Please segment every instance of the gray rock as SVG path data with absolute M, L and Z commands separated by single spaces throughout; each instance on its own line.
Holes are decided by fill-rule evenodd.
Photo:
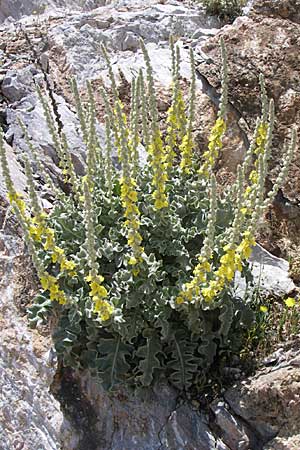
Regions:
M 275 256 L 271 254 L 260 245 L 256 245 L 253 250 L 253 252 L 249 260 L 251 264 L 251 270 L 254 280 L 255 287 L 265 293 L 280 296 L 290 293 L 297 288 L 289 276 L 289 263 L 283 259 Z M 235 278 L 235 287 L 237 295 L 244 297 L 246 290 L 246 286 L 245 279 L 241 277 L 239 272 L 237 272 Z
M 91 417 L 83 417 L 76 422 L 76 430 L 78 439 L 74 438 L 74 445 L 65 450 L 74 450 L 87 444 L 89 435 L 89 446 L 95 450 L 107 449 L 116 450 L 124 449 L 137 450 L 209 450 L 213 449 L 224 450 L 228 449 L 222 441 L 216 439 L 210 431 L 206 417 L 192 410 L 191 406 L 184 404 L 178 407 L 177 402 L 178 393 L 165 383 L 158 383 L 154 388 L 136 392 L 123 388 L 116 388 L 111 394 L 104 391 L 98 383 L 87 374 L 79 377 L 68 373 L 66 382 L 74 386 L 78 400 L 63 398 L 63 402 L 67 401 L 66 408 L 71 415 L 71 422 L 81 416 L 80 411 L 85 408 L 92 412 Z M 90 420 L 87 424 L 84 420 Z
M 7 117 L 8 129 L 6 134 L 6 138 L 13 142 L 13 146 L 19 154 L 29 151 L 23 132 L 16 118 L 21 119 L 25 125 L 32 142 L 41 155 L 46 155 L 45 162 L 51 170 L 57 171 L 51 162 L 58 164 L 58 157 L 49 131 L 43 114 L 43 110 L 36 94 L 30 94 L 25 97 L 19 102 L 7 108 Z M 80 135 L 79 127 L 79 122 L 75 113 L 71 111 L 65 100 L 60 96 L 55 96 L 61 120 L 64 125 L 64 129 L 68 142 L 76 172 L 83 175 L 84 171 L 85 146 Z M 98 125 L 97 130 L 100 144 L 104 144 L 104 131 L 103 126 Z
M 26 186 L 26 178 L 23 172 L 22 168 L 18 162 L 15 154 L 13 150 L 9 145 L 5 144 L 5 148 L 11 177 L 18 193 L 24 194 Z M 6 193 L 6 189 L 4 180 L 0 164 L 0 196 L 5 197 Z
M 109 0 L 88 0 L 84 2 L 80 0 L 45 0 L 41 2 L 40 0 L 1 0 L 0 9 L 0 23 L 9 18 L 15 19 L 19 19 L 23 16 L 35 14 L 37 16 L 43 17 L 44 13 L 50 11 L 54 11 L 61 8 L 74 8 L 86 10 L 91 10 L 95 8 L 106 4 Z
M 34 75 L 38 72 L 34 66 L 28 66 L 18 71 L 13 70 L 9 70 L 6 74 L 2 82 L 1 87 L 1 92 L 10 102 L 14 102 L 19 101 L 26 96 L 29 92 L 33 92 L 35 89 L 34 79 Z
M 138 36 L 132 32 L 127 32 L 123 41 L 122 48 L 122 50 L 135 50 L 139 48 L 140 46 L 140 42 Z
M 271 368 L 264 368 L 254 376 L 249 378 L 237 386 L 234 386 L 225 393 L 225 400 L 230 406 L 232 413 L 240 418 L 254 430 L 261 448 L 278 434 L 278 444 L 285 441 L 289 442 L 289 446 L 275 446 L 269 445 L 265 448 L 272 449 L 297 449 L 297 444 L 299 438 L 300 403 L 299 390 L 300 384 L 299 380 L 300 368 L 293 363 L 299 357 L 299 350 L 298 345 L 296 342 L 291 350 L 285 349 L 285 362 Z
M 59 404 L 49 391 L 56 369 L 47 359 L 48 350 L 51 345 L 50 339 L 29 330 L 20 309 L 20 302 L 25 301 L 25 290 L 19 290 L 18 277 L 23 276 L 28 276 L 30 272 L 27 259 L 27 271 L 23 257 L 23 243 L 13 235 L 8 235 L 0 232 L 0 328 L 1 336 L 0 363 L 0 422 L 1 450 L 24 449 L 60 450 L 60 429 L 63 419 Z
M 228 446 L 232 450 L 250 450 L 253 448 L 252 444 L 255 439 L 252 433 L 248 427 L 241 422 L 238 418 L 233 416 L 225 407 L 224 402 L 217 401 L 210 407 L 215 416 L 215 422 L 221 431 L 221 435 L 223 440 Z
M 126 65 L 126 72 L 131 70 L 130 64 L 134 58 L 128 57 L 129 50 L 135 51 L 139 46 L 139 39 L 142 38 L 146 44 L 159 44 L 160 49 L 162 41 L 167 42 L 171 33 L 180 38 L 189 38 L 200 28 L 205 35 L 205 30 L 215 29 L 221 26 L 216 19 L 208 18 L 202 10 L 192 6 L 189 7 L 179 2 L 160 4 L 154 0 L 141 0 L 137 8 L 136 2 L 122 2 L 123 8 L 118 9 L 115 4 L 100 8 L 84 15 L 84 22 L 82 14 L 74 15 L 49 31 L 50 43 L 61 51 L 66 57 L 66 64 L 71 72 L 76 74 L 82 83 L 86 78 L 98 78 L 107 67 L 99 49 L 99 43 L 105 43 L 114 58 L 123 69 Z M 110 26 L 104 29 L 97 28 L 97 21 L 108 21 Z M 161 55 L 160 62 L 165 61 L 164 55 Z M 157 79 L 161 78 L 159 73 Z

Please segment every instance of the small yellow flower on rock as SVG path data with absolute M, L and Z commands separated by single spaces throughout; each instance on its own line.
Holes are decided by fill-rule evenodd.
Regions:
M 289 308 L 293 308 L 296 304 L 296 302 L 294 298 L 290 297 L 288 297 L 288 298 L 284 300 L 285 305 Z

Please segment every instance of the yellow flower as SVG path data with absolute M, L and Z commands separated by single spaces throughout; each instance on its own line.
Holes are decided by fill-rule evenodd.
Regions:
M 176 299 L 176 303 L 179 305 L 183 303 L 184 303 L 184 298 L 183 297 L 179 295 Z
M 256 184 L 258 181 L 258 175 L 257 171 L 254 170 L 250 173 L 249 177 L 250 181 L 254 184 Z
M 67 298 L 63 291 L 60 290 L 56 295 L 56 296 L 55 300 L 59 303 L 62 304 L 62 305 L 67 303 Z
M 56 283 L 56 278 L 50 275 L 46 272 L 45 274 L 40 277 L 40 281 L 41 285 L 44 290 L 50 290 L 48 289 Z
M 260 306 L 260 311 L 264 313 L 268 312 L 268 308 L 267 307 L 263 305 L 264 306 Z
M 138 262 L 137 258 L 136 258 L 133 256 L 131 256 L 128 261 L 128 264 L 131 265 L 136 265 Z
M 90 284 L 90 286 L 91 290 L 89 295 L 93 297 L 95 296 L 99 296 L 103 298 L 107 297 L 108 293 L 105 287 L 101 285 L 96 281 L 92 281 Z
M 53 284 L 55 285 L 50 286 L 49 290 L 50 294 L 50 299 L 53 300 L 54 300 L 60 289 L 59 288 L 57 284 Z
M 155 201 L 154 205 L 155 209 L 159 210 L 163 208 L 168 207 L 168 201 L 166 199 L 162 198 L 163 199 L 159 199 L 155 200 Z
M 44 228 L 40 225 L 36 226 L 32 225 L 30 225 L 28 230 L 30 235 L 35 241 L 39 242 L 43 239 L 42 238 L 44 232 Z
M 106 301 L 101 298 L 95 298 L 94 302 L 95 300 L 94 310 L 99 316 L 101 320 L 105 321 L 109 319 L 113 313 L 114 311 L 114 307 L 110 303 Z
M 216 161 L 219 156 L 219 153 L 222 147 L 222 137 L 226 130 L 226 126 L 225 122 L 223 118 L 219 117 L 216 121 L 211 131 L 209 138 L 208 150 L 203 155 L 203 159 L 204 161 L 202 165 L 199 170 L 200 175 L 207 177 L 214 165 Z
M 46 229 L 48 230 L 45 230 L 46 238 L 46 240 L 44 244 L 44 249 L 47 250 L 52 250 L 55 246 L 54 231 L 50 229 Z
M 98 275 L 93 276 L 90 271 L 88 276 L 85 277 L 85 280 L 88 282 L 95 281 L 99 283 L 99 284 L 103 283 L 104 279 L 104 277 L 103 276 L 98 274 Z
M 57 246 L 56 245 L 53 249 L 53 252 L 51 256 L 52 262 L 55 263 L 61 260 L 61 259 L 64 255 L 64 250 L 60 248 Z
M 288 298 L 284 300 L 285 305 L 289 308 L 293 308 L 296 304 L 296 302 L 294 298 L 290 297 L 288 297 Z
M 60 267 L 61 271 L 65 271 L 64 270 L 68 271 L 71 276 L 72 273 L 72 276 L 76 276 L 76 272 L 74 270 L 76 267 L 76 263 L 73 261 L 68 260 L 65 258 L 63 258 L 60 263 Z
M 67 298 L 65 294 L 60 288 L 55 277 L 51 276 L 49 273 L 45 272 L 40 278 L 41 285 L 44 290 L 50 292 L 50 300 L 54 300 L 60 303 L 60 304 L 64 304 L 67 302 Z

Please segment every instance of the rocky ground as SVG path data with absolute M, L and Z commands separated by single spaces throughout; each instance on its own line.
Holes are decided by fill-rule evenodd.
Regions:
M 189 79 L 188 48 L 191 44 L 196 52 L 198 64 L 196 136 L 200 152 L 207 142 L 209 126 L 214 122 L 219 88 L 220 53 L 218 43 L 220 35 L 224 37 L 229 54 L 230 94 L 229 134 L 219 166 L 219 179 L 227 181 L 243 156 L 259 109 L 258 76 L 261 71 L 266 77 L 268 93 L 275 100 L 277 116 L 271 184 L 280 163 L 283 143 L 291 126 L 299 127 L 299 90 L 300 2 L 296 0 L 254 1 L 248 14 L 223 27 L 218 19 L 207 17 L 201 8 L 190 2 L 145 0 L 99 1 L 79 2 L 47 1 L 44 8 L 34 0 L 23 2 L 17 0 L 0 2 L 0 39 L 0 122 L 4 130 L 11 167 L 19 191 L 25 190 L 21 153 L 29 150 L 16 118 L 21 116 L 34 144 L 43 157 L 54 176 L 59 173 L 55 151 L 45 124 L 35 90 L 36 83 L 43 87 L 48 80 L 69 140 L 77 172 L 82 174 L 85 156 L 68 84 L 70 76 L 76 76 L 84 93 L 84 80 L 91 79 L 95 90 L 102 83 L 109 85 L 105 64 L 99 48 L 101 41 L 108 46 L 116 75 L 121 67 L 125 98 L 131 76 L 143 64 L 138 39 L 143 38 L 151 56 L 160 97 L 160 111 L 163 116 L 170 100 L 167 87 L 170 80 L 168 40 L 170 32 L 178 38 L 182 51 L 182 72 L 184 78 Z M 238 383 L 204 409 L 196 400 L 192 406 L 164 383 L 150 391 L 135 393 L 122 389 L 108 396 L 89 375 L 59 370 L 51 346 L 50 331 L 43 328 L 38 331 L 29 329 L 26 321 L 25 306 L 33 296 L 36 286 L 18 229 L 7 208 L 3 183 L 0 173 L 0 267 L 0 325 L 1 335 L 0 358 L 0 410 L 1 450 L 96 450 L 100 449 L 131 450 L 208 450 L 213 449 L 247 450 L 295 450 L 300 448 L 300 360 L 299 341 L 285 343 L 263 362 L 257 374 L 244 380 L 234 372 Z M 287 182 L 277 198 L 261 233 L 261 243 L 278 256 L 296 256 L 299 246 L 299 158 L 296 154 Z M 262 257 L 267 289 L 278 289 L 278 278 L 285 294 L 296 289 L 288 274 L 288 263 L 259 249 L 254 262 L 260 272 Z M 99 137 L 104 136 L 101 121 L 104 106 L 98 103 Z

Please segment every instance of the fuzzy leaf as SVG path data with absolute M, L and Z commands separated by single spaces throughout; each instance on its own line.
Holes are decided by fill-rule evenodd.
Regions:
M 136 354 L 141 360 L 139 364 L 139 368 L 143 374 L 140 376 L 140 380 L 144 386 L 150 386 L 153 380 L 154 376 L 155 369 L 159 369 L 161 367 L 160 362 L 156 355 L 162 351 L 161 343 L 158 337 L 157 338 L 157 333 L 153 330 L 144 330 L 143 335 L 146 339 L 146 344 L 137 350 Z
M 121 341 L 120 335 L 119 337 L 105 338 L 100 339 L 97 349 L 99 353 L 99 357 L 97 361 L 97 366 L 103 385 L 107 389 L 111 389 L 116 384 L 125 380 L 125 376 L 128 371 L 130 366 L 126 360 L 126 357 L 130 357 L 133 351 L 133 347 Z
M 192 385 L 193 379 L 198 369 L 200 362 L 199 358 L 194 354 L 197 347 L 197 344 L 187 341 L 190 339 L 188 334 L 182 329 L 173 333 L 171 353 L 171 359 L 166 366 L 171 370 L 170 380 L 179 390 L 187 390 Z

